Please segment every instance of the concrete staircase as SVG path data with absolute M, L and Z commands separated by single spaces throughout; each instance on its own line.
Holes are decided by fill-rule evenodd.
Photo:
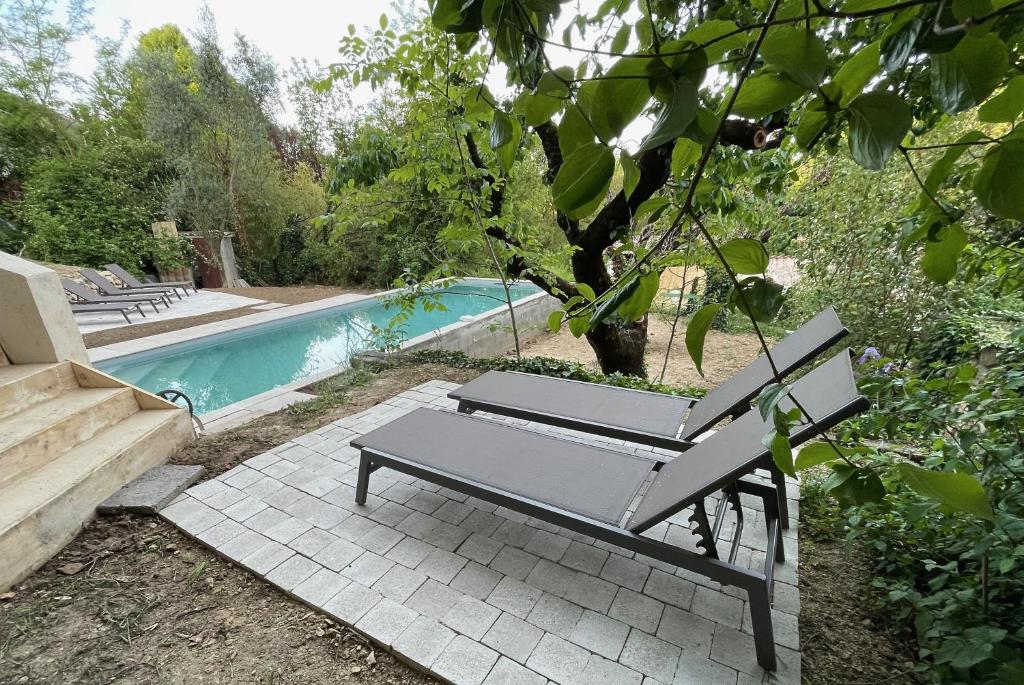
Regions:
M 171 454 L 195 436 L 187 411 L 75 361 L 31 364 L 12 364 L 0 353 L 0 593 L 43 564 L 76 535 L 101 501 L 151 467 L 165 462 Z

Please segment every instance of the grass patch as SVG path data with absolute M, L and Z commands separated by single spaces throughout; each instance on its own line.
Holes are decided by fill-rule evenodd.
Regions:
M 370 383 L 383 367 L 362 363 L 355 363 L 352 367 L 341 373 L 314 384 L 309 389 L 316 397 L 308 401 L 292 405 L 287 411 L 290 415 L 308 418 L 326 413 L 331 410 L 348 402 L 350 398 L 349 394 L 352 389 L 364 386 Z

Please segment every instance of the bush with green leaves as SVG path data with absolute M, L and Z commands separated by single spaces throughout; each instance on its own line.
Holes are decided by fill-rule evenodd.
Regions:
M 888 619 L 912 633 L 921 651 L 918 670 L 935 682 L 1020 683 L 1024 673 L 1024 526 L 1024 359 L 1017 352 L 1001 354 L 998 366 L 980 375 L 972 363 L 950 366 L 941 362 L 901 371 L 888 359 L 869 360 L 859 366 L 861 391 L 873 401 L 871 411 L 848 423 L 838 436 L 840 456 L 826 443 L 815 443 L 798 453 L 797 469 L 826 463 L 829 475 L 819 486 L 844 507 L 849 538 L 865 545 L 877 560 L 872 583 L 882 592 Z M 1024 329 L 1013 336 L 1018 345 L 1024 341 Z
M 165 219 L 162 209 L 164 186 L 170 173 L 159 147 L 155 143 L 120 137 L 112 137 L 97 143 L 87 144 L 70 156 L 45 159 L 33 166 L 18 208 L 19 218 L 29 233 L 23 254 L 32 258 L 71 265 L 97 267 L 115 261 L 133 268 L 149 262 L 154 244 L 151 223 Z

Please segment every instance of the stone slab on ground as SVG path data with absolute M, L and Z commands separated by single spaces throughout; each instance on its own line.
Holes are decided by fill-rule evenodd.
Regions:
M 160 513 L 182 530 L 301 601 L 351 627 L 420 670 L 455 685 L 511 683 L 583 685 L 598 683 L 642 685 L 800 683 L 797 569 L 798 489 L 789 490 L 792 527 L 782 532 L 787 561 L 775 567 L 775 631 L 779 670 L 768 674 L 756 664 L 745 593 L 669 565 L 386 468 L 373 472 L 366 505 L 353 502 L 359 454 L 349 441 L 419 407 L 451 411 L 457 404 L 445 396 L 456 385 L 433 380 L 366 410 L 289 441 L 185 492 Z M 742 495 L 745 525 L 737 562 L 757 572 L 763 568 L 766 537 L 761 501 Z M 688 509 L 643 534 L 695 551 Z M 514 420 L 492 418 L 569 439 L 635 453 L 649 448 Z M 727 519 L 722 538 L 731 536 L 732 522 Z M 711 497 L 704 505 L 713 512 L 717 500 Z
M 155 515 L 176 497 L 201 478 L 206 471 L 202 466 L 176 465 L 160 465 L 150 469 L 134 480 L 121 488 L 98 506 L 97 511 L 101 514 L 115 514 L 125 512 L 150 515 Z

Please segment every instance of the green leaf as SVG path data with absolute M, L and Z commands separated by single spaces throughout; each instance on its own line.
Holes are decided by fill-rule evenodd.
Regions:
M 618 30 L 612 40 L 610 47 L 611 52 L 620 53 L 624 51 L 628 45 L 631 32 L 631 26 L 625 22 Z
M 610 149 L 599 143 L 590 143 L 578 147 L 564 160 L 552 186 L 552 193 L 555 206 L 571 219 L 583 218 L 596 208 L 595 201 L 600 203 L 608 188 L 615 170 L 615 158 Z
M 777 430 L 773 429 L 766 434 L 762 440 L 762 444 L 770 450 L 775 464 L 783 473 L 795 477 L 796 473 L 793 462 L 792 449 L 789 436 Z
M 937 194 L 939 189 L 949 176 L 954 165 L 970 147 L 964 143 L 974 143 L 985 137 L 982 132 L 974 130 L 966 133 L 957 140 L 956 144 L 946 149 L 942 157 L 935 162 L 929 171 L 924 183 L 924 187 L 919 195 L 916 207 L 918 211 L 924 210 L 933 204 L 931 197 Z
M 638 206 L 633 215 L 633 220 L 638 220 L 648 214 L 652 214 L 652 221 L 661 213 L 660 212 L 670 205 L 671 200 L 664 196 L 657 196 L 648 199 Z
M 522 136 L 522 127 L 518 119 L 514 117 L 510 117 L 511 129 L 511 135 L 509 139 L 506 143 L 495 150 L 500 167 L 506 174 L 510 172 L 511 168 L 515 161 Z
M 637 290 L 640 284 L 639 278 L 635 277 L 630 281 L 622 286 L 602 303 L 595 312 L 590 323 L 595 326 L 601 323 L 616 310 L 625 301 Z
M 587 332 L 590 328 L 591 320 L 589 316 L 575 316 L 569 318 L 567 322 L 571 333 L 575 338 L 579 338 Z
M 795 28 L 781 28 L 770 32 L 761 45 L 760 53 L 767 63 L 789 77 L 792 81 L 809 89 L 817 88 L 824 76 L 828 60 L 824 43 L 813 32 Z
M 920 17 L 915 16 L 906 20 L 901 24 L 891 27 L 882 38 L 880 46 L 880 66 L 884 66 L 887 72 L 896 72 L 904 67 L 913 51 L 921 29 L 924 25 L 924 20 Z
M 558 333 L 561 329 L 564 312 L 561 310 L 557 310 L 550 313 L 547 320 L 547 328 L 553 333 Z
M 801 149 L 810 149 L 813 144 L 817 141 L 820 135 L 830 123 L 832 120 L 832 115 L 824 111 L 812 110 L 809 107 L 804 109 L 800 117 L 795 136 L 797 144 Z
M 637 278 L 638 286 L 630 296 L 618 307 L 617 312 L 625 321 L 637 321 L 644 316 L 650 308 L 652 302 L 658 291 L 660 279 L 660 272 L 652 271 Z
M 751 118 L 759 118 L 785 108 L 804 94 L 807 89 L 782 75 L 768 72 L 763 72 L 746 80 L 743 84 L 732 111 L 739 115 Z
M 878 40 L 860 49 L 842 65 L 831 82 L 838 88 L 838 95 L 835 99 L 841 107 L 846 107 L 853 99 L 859 95 L 871 80 L 880 70 L 880 46 Z
M 634 159 L 623 150 L 620 154 L 620 162 L 623 172 L 623 191 L 626 199 L 629 199 L 639 182 L 641 175 L 640 169 Z
M 638 152 L 656 148 L 663 144 L 675 139 L 683 134 L 695 117 L 698 104 L 697 90 L 693 83 L 685 78 L 678 78 L 673 83 L 671 100 L 662 110 L 649 135 L 639 148 Z
M 624 57 L 614 64 L 598 83 L 593 100 L 589 104 L 588 112 L 601 138 L 607 141 L 620 136 L 623 131 L 643 110 L 652 95 L 648 80 L 647 67 L 650 60 L 637 57 Z
M 931 90 L 933 98 L 941 110 L 948 114 L 954 114 L 982 103 L 1002 80 L 1009 66 L 1009 57 L 1006 45 L 994 34 L 990 33 L 980 37 L 967 35 L 949 52 L 931 55 L 932 69 Z
M 434 26 L 442 30 L 451 25 L 457 24 L 461 19 L 464 0 L 436 0 L 433 11 L 431 14 L 431 20 Z
M 959 224 L 954 224 L 944 229 L 940 239 L 936 241 L 930 240 L 925 243 L 924 254 L 921 261 L 921 268 L 929 279 L 939 284 L 946 284 L 956 275 L 959 255 L 967 245 L 968 239 L 967 235 Z
M 692 316 L 686 330 L 685 339 L 686 348 L 699 374 L 703 377 L 702 364 L 705 339 L 713 321 L 719 312 L 725 305 L 721 303 L 711 303 L 703 306 Z
M 688 138 L 681 137 L 676 140 L 671 159 L 671 173 L 677 178 L 681 179 L 686 168 L 697 162 L 700 158 L 703 150 L 701 145 Z
M 729 294 L 729 305 L 759 322 L 766 323 L 773 319 L 783 304 L 783 286 L 768 279 L 759 277 L 750 277 L 740 281 L 739 291 L 734 287 Z
M 882 92 L 874 92 L 860 95 L 849 105 L 850 121 L 849 144 L 853 158 L 860 166 L 874 170 L 881 170 L 910 129 L 913 119 L 909 106 L 900 98 L 893 94 Z
M 576 288 L 586 301 L 592 301 L 596 299 L 595 293 L 592 287 L 588 284 L 581 282 L 576 283 Z
M 991 98 L 979 108 L 978 116 L 981 121 L 991 123 L 1011 123 L 1019 117 L 1024 109 L 1024 76 L 1016 76 L 1009 81 L 1003 91 Z
M 749 239 L 731 239 L 719 247 L 727 265 L 737 274 L 754 274 L 763 273 L 767 268 L 769 261 L 769 255 L 760 241 Z
M 995 146 L 986 154 L 981 168 L 974 178 L 973 187 L 974 192 L 980 202 L 989 212 L 998 217 L 1024 221 L 1024 194 L 1021 190 L 1024 186 L 1024 139 L 1011 139 Z
M 795 467 L 797 471 L 803 470 L 817 465 L 835 460 L 840 456 L 830 444 L 825 442 L 812 442 L 801 447 L 797 455 L 795 463 Z
M 558 128 L 559 149 L 564 159 L 570 156 L 577 148 L 593 143 L 595 138 L 593 130 L 578 107 L 574 105 L 567 108 L 560 121 Z
M 994 515 L 985 492 L 980 482 L 969 474 L 953 472 L 943 472 L 924 469 L 908 463 L 902 463 L 897 466 L 898 471 L 906 484 L 919 495 L 938 502 L 952 509 L 970 514 L 986 520 L 994 520 Z
M 495 110 L 494 113 L 489 138 L 490 147 L 495 150 L 506 144 L 511 140 L 513 133 L 512 117 L 500 110 Z
M 746 34 L 738 30 L 737 24 L 733 21 L 722 19 L 708 19 L 699 23 L 692 29 L 682 36 L 682 40 L 698 45 L 703 45 L 708 62 L 715 62 L 720 60 L 728 51 L 740 49 L 746 46 L 748 39 Z

